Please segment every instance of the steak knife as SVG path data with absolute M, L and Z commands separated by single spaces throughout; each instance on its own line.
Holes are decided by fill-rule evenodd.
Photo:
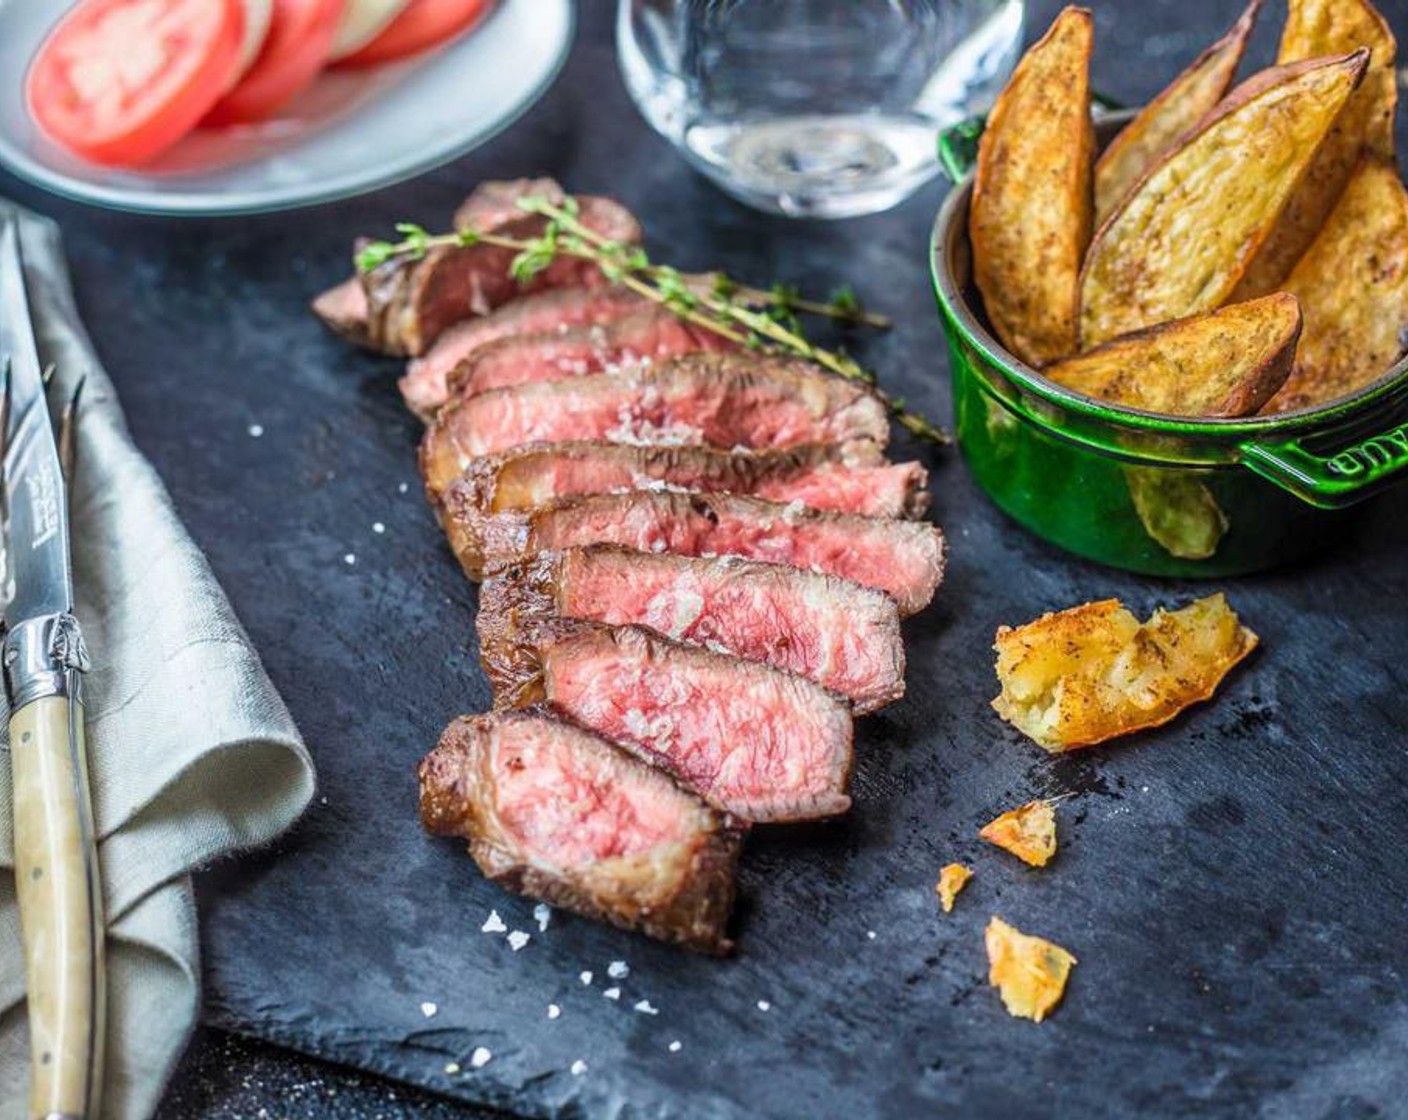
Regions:
M 24 950 L 32 1062 L 29 1115 L 37 1120 L 98 1120 L 106 1003 L 101 887 L 89 786 L 80 680 L 89 663 L 73 606 L 66 482 L 53 429 L 26 296 L 17 226 L 12 220 L 0 228 L 0 372 L 4 377 L 4 446 L 3 469 L 5 581 L 3 671 L 9 711 L 9 741 L 13 782 L 15 873 Z

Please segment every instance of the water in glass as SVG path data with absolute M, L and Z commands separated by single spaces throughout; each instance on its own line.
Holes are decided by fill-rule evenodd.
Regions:
M 617 30 L 618 55 L 625 84 L 649 123 L 730 194 L 759 208 L 796 216 L 841 217 L 884 210 L 905 198 L 937 171 L 935 148 L 938 129 L 988 107 L 1015 64 L 1023 30 L 1024 0 L 619 0 Z

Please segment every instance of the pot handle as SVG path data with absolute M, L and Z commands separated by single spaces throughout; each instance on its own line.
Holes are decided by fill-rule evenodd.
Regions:
M 967 118 L 941 132 L 938 141 L 938 158 L 945 174 L 955 186 L 965 178 L 977 162 L 978 144 L 986 123 L 986 113 Z M 1096 92 L 1091 94 L 1091 101 L 1097 115 L 1102 112 L 1115 112 L 1123 110 L 1126 106 L 1116 100 Z
M 1346 507 L 1370 497 L 1403 480 L 1408 469 L 1408 421 L 1389 430 L 1366 438 L 1332 453 L 1321 454 L 1308 450 L 1300 438 L 1274 443 L 1251 441 L 1242 445 L 1243 461 L 1248 468 L 1308 503 L 1319 508 L 1334 509 Z

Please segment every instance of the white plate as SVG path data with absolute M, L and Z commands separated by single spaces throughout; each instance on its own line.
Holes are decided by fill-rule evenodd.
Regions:
M 481 25 L 432 56 L 368 70 L 331 71 L 273 121 L 255 126 L 196 131 L 155 163 L 139 170 L 116 170 L 83 162 L 39 134 L 24 105 L 23 84 L 29 61 L 61 11 L 54 0 L 0 0 L 0 164 L 35 184 L 67 197 L 116 209 L 165 214 L 218 215 L 287 209 L 362 193 L 420 174 L 455 158 L 491 138 L 529 108 L 549 88 L 565 60 L 574 34 L 571 0 L 503 0 Z

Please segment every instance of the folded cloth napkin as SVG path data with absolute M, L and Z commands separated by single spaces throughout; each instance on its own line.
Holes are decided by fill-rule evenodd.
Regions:
M 99 365 L 77 315 L 55 226 L 0 201 L 0 215 L 19 213 L 30 301 L 42 361 L 55 365 L 55 397 L 65 399 L 84 380 L 77 425 L 76 468 L 71 499 L 76 607 L 94 666 L 84 681 L 94 801 L 108 928 L 109 1021 L 104 1116 L 124 1120 L 151 1116 L 194 1025 L 199 1005 L 199 959 L 191 870 L 222 855 L 268 842 L 293 822 L 312 798 L 314 770 L 293 722 L 206 561 L 183 527 L 157 474 L 132 443 L 112 384 Z M 29 1065 L 20 934 L 13 875 L 10 773 L 7 755 L 0 762 L 0 1119 L 24 1116 Z

